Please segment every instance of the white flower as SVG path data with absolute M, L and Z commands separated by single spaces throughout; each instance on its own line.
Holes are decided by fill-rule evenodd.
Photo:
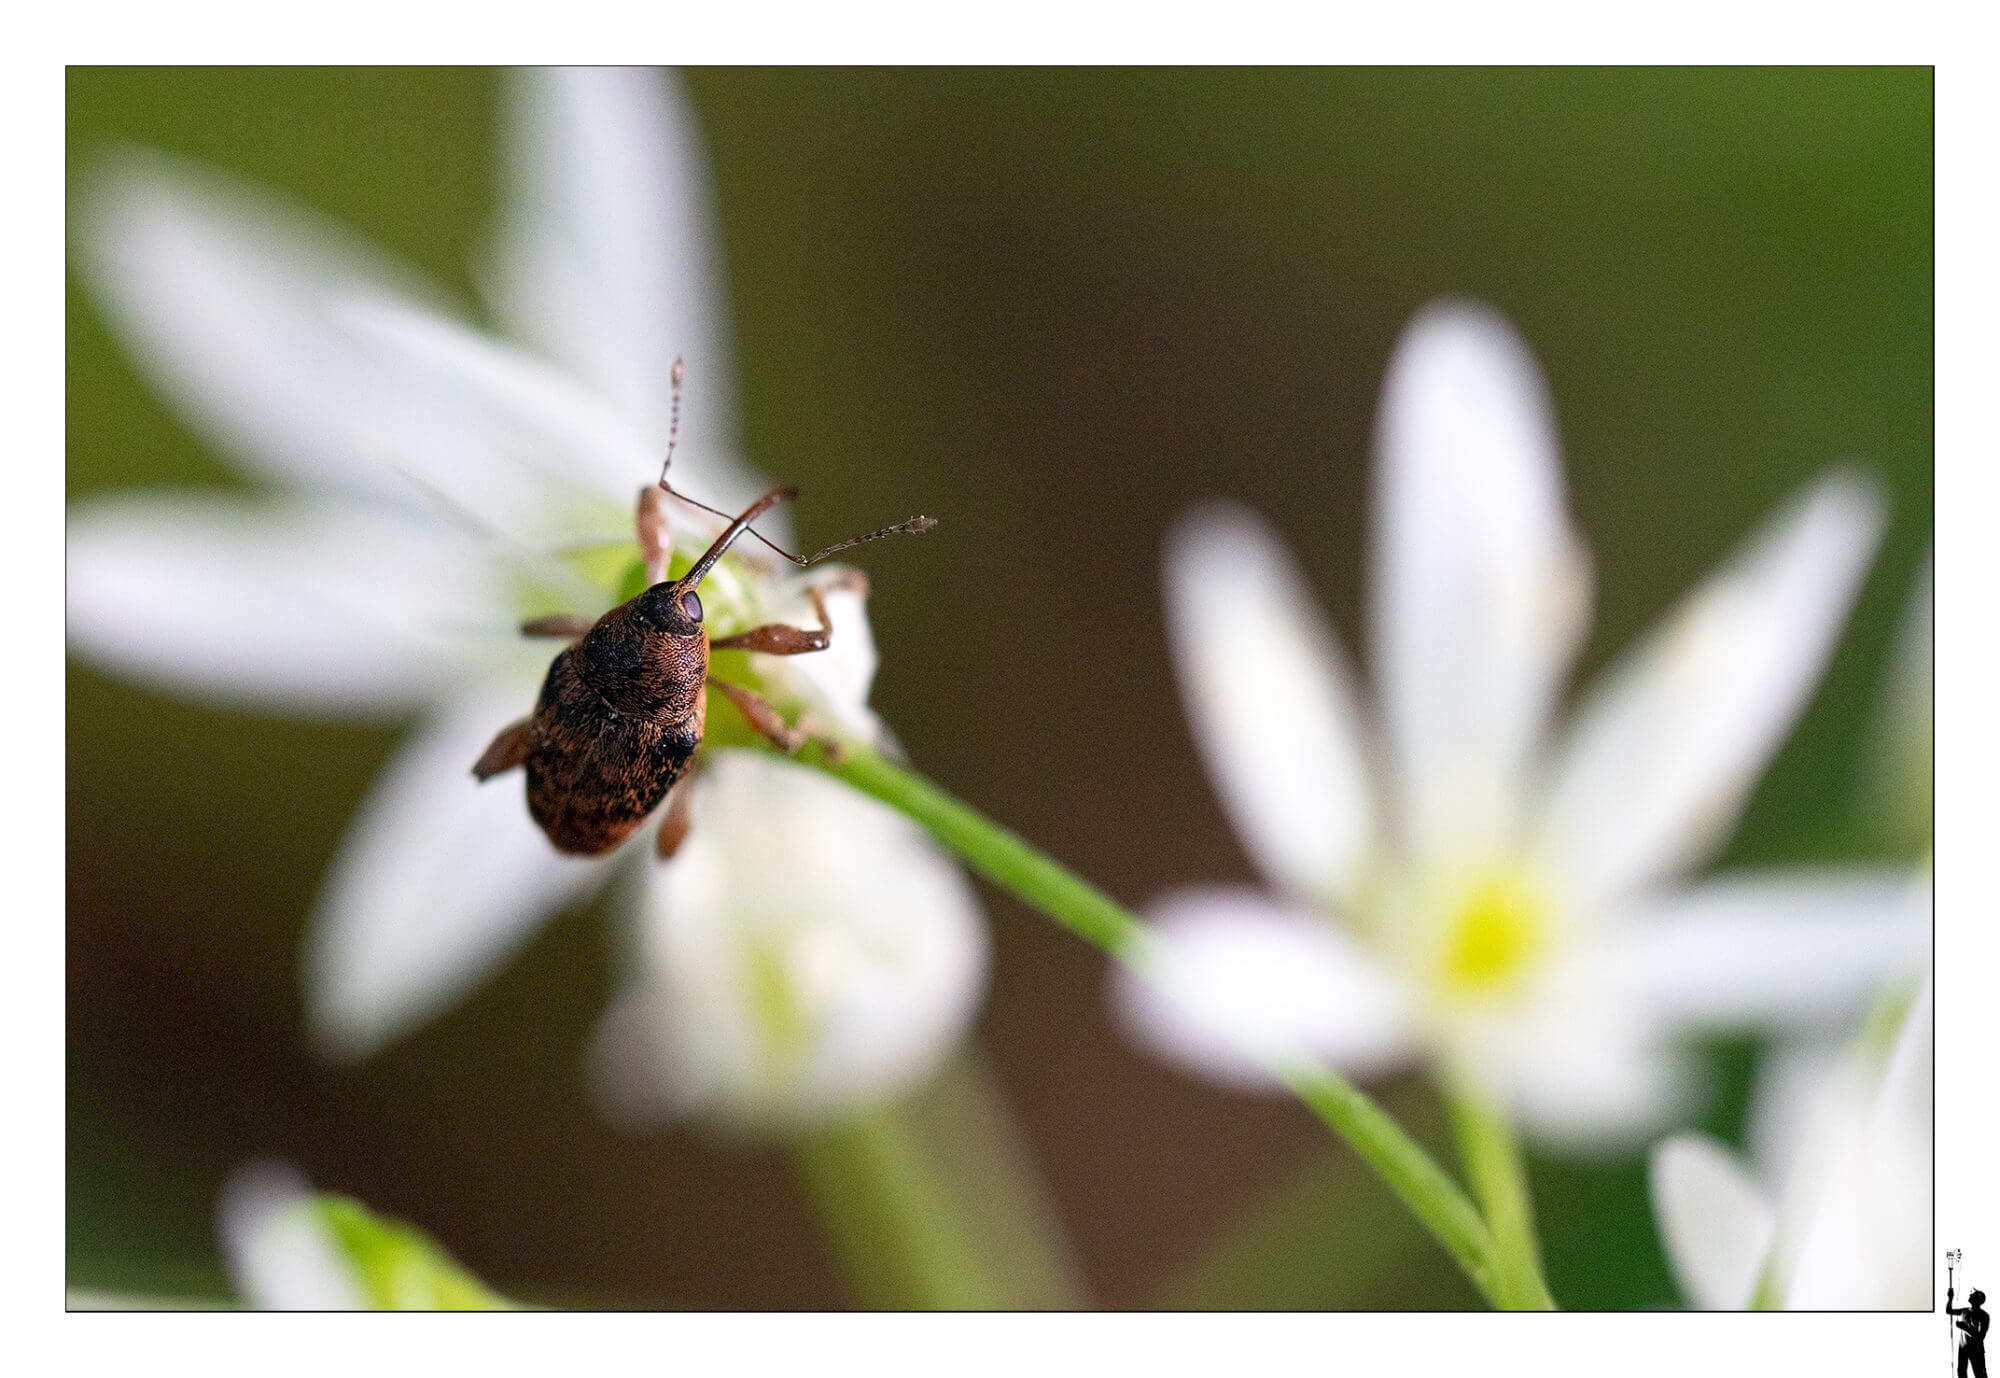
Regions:
M 257 1162 L 236 1171 L 226 1183 L 219 1209 L 219 1231 L 224 1261 L 235 1291 L 245 1305 L 260 1310 L 369 1310 L 365 1282 L 315 1206 L 310 1188 L 296 1172 L 278 1163 Z
M 78 267 L 136 360 L 223 453 L 272 490 L 263 497 L 131 492 L 77 505 L 69 522 L 69 636 L 74 653 L 166 691 L 264 710 L 422 719 L 373 786 L 323 885 L 311 929 L 306 981 L 313 1029 L 328 1052 L 361 1057 L 451 1002 L 512 953 L 545 917 L 603 885 L 611 864 L 559 856 L 530 821 L 517 774 L 481 788 L 469 771 L 495 733 L 530 710 L 557 643 L 518 635 L 525 616 L 605 611 L 634 570 L 633 498 L 658 472 L 667 437 L 673 359 L 688 360 L 676 486 L 733 511 L 769 486 L 730 456 L 729 370 L 700 151 L 679 90 L 648 71 L 604 68 L 518 72 L 511 88 L 507 169 L 511 194 L 485 280 L 492 310 L 516 343 L 468 324 L 435 291 L 328 227 L 220 179 L 153 154 L 115 157 L 85 190 L 78 219 Z M 872 803 L 847 790 L 814 790 L 760 852 L 751 820 L 728 818 L 736 796 L 704 789 L 693 827 L 738 837 L 753 866 L 796 870 L 803 890 L 957 938 L 960 962 L 979 968 L 985 935 L 964 887 L 902 887 L 889 875 L 913 850 L 881 829 Z M 876 663 L 859 580 L 828 595 L 832 647 L 797 657 L 748 656 L 753 683 L 802 724 L 868 742 L 881 732 L 866 702 Z M 779 575 L 741 543 L 702 586 L 716 635 L 769 619 L 814 625 L 804 589 L 836 574 Z M 901 1057 L 905 1024 L 942 1043 L 962 1033 L 980 994 L 978 979 L 954 984 L 947 1018 L 934 991 L 877 985 L 871 1016 Z M 679 553 L 705 546 L 721 523 L 690 510 L 671 511 Z M 711 696 L 710 739 L 745 733 L 732 710 Z M 953 905 L 949 914 L 898 908 L 910 899 Z M 784 540 L 781 512 L 758 526 Z M 709 923 L 717 916 L 679 913 L 668 922 Z
M 1750 1133 L 1757 1169 L 1746 1168 L 1726 1146 L 1704 1135 L 1678 1134 L 1655 1147 L 1650 1182 L 1656 1217 L 1670 1265 L 1686 1296 L 1703 1309 L 1931 1309 L 1932 1087 L 1931 982 L 1927 979 L 1890 1043 L 1863 1038 L 1835 1058 L 1808 1047 L 1790 1050 L 1766 1067 L 1753 1100 Z
M 314 1194 L 296 1171 L 281 1163 L 260 1160 L 236 1170 L 226 1183 L 219 1208 L 219 1230 L 225 1263 L 240 1300 L 249 1308 L 267 1310 L 493 1310 L 513 1307 L 462 1268 L 421 1231 L 374 1214 L 349 1199 Z
M 967 881 L 904 816 L 868 799 L 836 836 L 822 822 L 847 788 L 817 772 L 761 753 L 724 750 L 697 781 L 693 807 L 709 824 L 691 834 L 671 866 L 644 868 L 630 896 L 639 948 L 632 979 L 601 1025 L 596 1056 L 599 1090 L 617 1115 L 640 1123 L 668 1115 L 693 1115 L 747 1129 L 819 1119 L 919 1078 L 955 1038 L 985 979 L 985 939 Z M 790 866 L 769 865 L 773 852 L 794 859 Z
M 1530 354 L 1505 322 L 1483 307 L 1436 305 L 1411 324 L 1390 367 L 1379 425 L 1372 611 L 1377 721 L 1369 723 L 1333 634 L 1276 538 L 1251 512 L 1219 503 L 1194 511 L 1171 536 L 1164 562 L 1171 647 L 1197 744 L 1232 823 L 1277 895 L 1210 889 L 1177 891 L 1156 902 L 1152 981 L 1116 976 L 1115 1002 L 1141 1041 L 1218 1079 L 1267 1085 L 1246 1046 L 1268 1059 L 1306 1053 L 1366 1073 L 1424 1054 L 1481 1083 L 1536 1134 L 1578 1145 L 1626 1140 L 1672 1115 L 1688 1085 L 1674 1035 L 1695 1026 L 1759 1026 L 1837 1017 L 1860 1006 L 1888 964 L 1923 947 L 1926 931 L 1893 914 L 1900 874 L 1816 868 L 1679 883 L 1720 841 L 1821 671 L 1880 531 L 1881 501 L 1861 478 L 1840 474 L 1818 482 L 1587 695 L 1560 734 L 1548 721 L 1584 629 L 1589 598 L 1586 558 L 1569 526 L 1546 391 Z

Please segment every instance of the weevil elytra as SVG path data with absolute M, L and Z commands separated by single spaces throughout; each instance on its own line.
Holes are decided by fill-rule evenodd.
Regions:
M 671 855 L 687 832 L 686 791 L 675 791 L 703 738 L 708 686 L 720 690 L 758 733 L 789 754 L 806 740 L 770 703 L 753 691 L 709 676 L 710 649 L 741 649 L 771 655 L 805 654 L 828 648 L 833 632 L 823 596 L 839 583 L 806 590 L 819 622 L 815 629 L 771 622 L 710 643 L 697 588 L 735 541 L 748 532 L 795 564 L 809 565 L 866 540 L 930 529 L 934 519 L 919 517 L 834 545 L 806 559 L 784 551 L 750 529 L 753 521 L 796 490 L 775 488 L 736 516 L 684 576 L 667 579 L 672 540 L 661 504 L 662 495 L 694 502 L 667 486 L 664 465 L 660 480 L 640 494 L 636 523 L 649 586 L 596 620 L 558 615 L 523 623 L 523 635 L 572 638 L 551 663 L 532 714 L 502 729 L 473 767 L 479 781 L 525 765 L 529 812 L 556 848 L 569 853 L 599 856 L 623 842 L 674 792 L 657 840 L 661 856 Z M 677 414 L 681 365 L 674 369 Z

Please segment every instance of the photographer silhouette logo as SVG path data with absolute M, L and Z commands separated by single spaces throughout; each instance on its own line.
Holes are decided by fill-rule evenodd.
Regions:
M 1948 1282 L 1945 1313 L 1951 1326 L 1951 1338 L 1955 1352 L 1953 1370 L 1961 1378 L 1969 1373 L 1976 1378 L 1986 1378 L 1984 1340 L 1990 1324 L 1990 1316 L 1984 1307 L 1985 1293 L 1975 1288 L 1969 1291 L 1965 1307 L 1955 1306 L 1955 1270 L 1963 1261 L 1963 1250 L 1948 1251 Z

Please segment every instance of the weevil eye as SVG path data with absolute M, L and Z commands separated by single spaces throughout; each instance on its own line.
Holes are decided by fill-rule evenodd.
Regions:
M 703 615 L 703 608 L 697 593 L 691 590 L 682 595 L 680 604 L 682 612 L 692 622 L 698 623 L 702 621 Z

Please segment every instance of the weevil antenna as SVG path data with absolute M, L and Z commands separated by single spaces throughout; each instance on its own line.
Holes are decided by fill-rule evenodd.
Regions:
M 679 583 L 696 586 L 739 536 L 746 533 L 757 535 L 748 524 L 779 502 L 796 496 L 797 489 L 782 486 L 766 494 L 733 520 Z M 786 551 L 759 535 L 758 539 L 785 558 L 799 566 L 810 566 L 835 553 L 878 539 L 899 534 L 920 534 L 936 526 L 936 518 L 920 515 L 887 527 L 834 544 L 808 557 L 801 557 Z M 684 497 L 670 488 L 665 488 L 671 496 Z M 717 511 L 702 504 L 694 503 L 711 513 Z
M 753 529 L 748 533 L 781 557 L 800 567 L 813 565 L 831 555 L 873 540 L 900 534 L 920 534 L 934 528 L 938 519 L 919 515 L 887 527 L 846 540 L 825 548 L 808 557 L 802 557 L 786 550 Z M 701 502 L 668 486 L 663 479 L 660 486 L 670 496 L 713 515 L 729 518 L 730 514 Z M 797 490 L 786 490 L 795 496 Z
M 796 496 L 796 489 L 781 487 L 767 492 L 743 512 L 732 519 L 729 526 L 722 532 L 688 572 L 675 583 L 691 587 L 698 585 L 735 540 L 747 531 L 750 523 L 779 502 Z
M 672 461 L 677 442 L 685 368 L 683 357 L 677 356 L 670 370 L 671 393 L 669 434 L 658 485 L 670 494 L 673 490 L 667 485 L 666 476 Z
M 677 356 L 670 372 L 671 394 L 669 432 L 666 451 L 657 485 L 665 493 L 713 515 L 729 520 L 732 514 L 715 508 L 677 491 L 666 480 L 676 447 L 681 411 L 682 390 L 685 374 L 684 358 Z M 767 538 L 753 530 L 750 534 L 781 555 L 787 554 Z
M 779 501 L 796 495 L 796 489 L 779 489 L 767 494 L 743 514 L 735 517 L 674 489 L 666 480 L 677 442 L 685 368 L 683 359 L 677 355 L 669 375 L 672 389 L 668 443 L 657 486 L 669 496 L 716 516 L 731 520 L 730 525 L 685 578 L 695 583 L 746 528 L 749 522 Z M 769 549 L 799 567 L 816 564 L 831 555 L 871 541 L 898 534 L 920 534 L 936 526 L 935 518 L 919 515 L 899 523 L 834 544 L 806 558 L 787 551 L 754 529 L 748 532 Z

